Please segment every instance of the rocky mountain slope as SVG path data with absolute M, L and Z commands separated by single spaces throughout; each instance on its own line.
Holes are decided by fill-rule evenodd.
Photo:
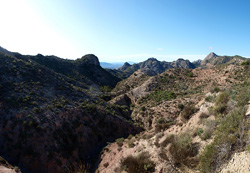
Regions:
M 98 170 L 100 172 L 198 172 L 224 172 L 229 170 L 237 170 L 240 172 L 250 171 L 247 162 L 250 144 L 250 118 L 247 109 L 250 110 L 248 103 L 250 99 L 249 80 L 249 66 L 244 63 L 220 66 L 216 66 L 206 69 L 170 69 L 156 76 L 149 76 L 141 71 L 134 72 L 138 75 L 133 75 L 118 84 L 114 90 L 118 96 L 109 102 L 120 104 L 127 104 L 126 100 L 129 100 L 133 109 L 132 117 L 136 124 L 144 128 L 146 130 L 135 136 L 131 135 L 126 139 L 120 140 L 105 147 Z M 238 160 L 245 164 L 242 168 Z M 244 157 L 238 153 L 244 152 Z M 235 162 L 230 159 L 234 156 Z

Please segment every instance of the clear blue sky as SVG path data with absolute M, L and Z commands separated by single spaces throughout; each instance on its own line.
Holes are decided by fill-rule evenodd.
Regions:
M 171 61 L 180 58 L 195 60 L 199 58 L 203 58 L 212 51 L 220 55 L 241 55 L 250 58 L 250 1 L 246 0 L 132 0 L 0 0 L 0 19 L 1 23 L 0 32 L 0 46 L 12 51 L 17 51 L 23 54 L 34 54 L 41 53 L 45 55 L 49 55 L 53 54 L 63 58 L 73 59 L 79 58 L 85 54 L 92 53 L 98 56 L 100 61 L 111 62 L 117 62 L 132 61 L 137 62 L 145 60 L 150 57 L 155 57 L 161 60 Z

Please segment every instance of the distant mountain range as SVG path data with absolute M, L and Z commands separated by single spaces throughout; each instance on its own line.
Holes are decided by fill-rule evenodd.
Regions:
M 155 58 L 150 58 L 145 61 L 138 63 L 136 63 L 132 65 L 126 62 L 126 63 L 116 71 L 121 71 L 126 74 L 126 77 L 130 76 L 132 74 L 138 70 L 140 70 L 139 69 L 144 71 L 151 75 L 156 75 L 161 73 L 168 69 L 173 68 L 179 68 L 192 69 L 196 67 L 195 65 L 188 60 L 180 59 L 177 60 L 172 62 L 160 61 L 159 61 Z M 113 75 L 115 75 L 115 73 L 114 71 Z

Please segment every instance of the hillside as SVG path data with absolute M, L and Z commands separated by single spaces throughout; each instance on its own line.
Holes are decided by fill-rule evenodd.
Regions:
M 84 57 L 74 60 L 70 60 L 62 59 L 58 57 L 54 56 L 44 56 L 40 54 L 39 54 L 35 56 L 28 56 L 22 55 L 18 53 L 13 54 L 19 59 L 21 59 L 27 61 L 33 61 L 50 69 L 55 71 L 56 72 L 64 75 L 72 79 L 85 83 L 90 86 L 92 85 L 99 86 L 108 86 L 113 87 L 117 84 L 116 83 L 120 81 L 120 79 L 119 79 L 108 72 L 101 67 L 98 58 L 94 55 L 91 54 L 83 56 Z
M 76 167 L 81 163 L 91 163 L 93 159 L 97 157 L 102 148 L 107 142 L 111 142 L 120 137 L 125 137 L 140 131 L 140 129 L 131 124 L 130 111 L 127 107 L 109 104 L 100 98 L 95 94 L 95 90 L 91 89 L 88 82 L 77 81 L 60 73 L 56 73 L 55 70 L 39 64 L 25 57 L 18 58 L 0 53 L 0 113 L 2 116 L 0 118 L 0 155 L 2 156 L 12 164 L 19 166 L 22 171 L 28 170 L 34 172 L 58 172 Z M 92 64 L 98 62 L 93 60 Z
M 170 69 L 161 74 L 154 76 L 148 76 L 144 73 L 140 71 L 118 84 L 114 91 L 119 95 L 110 102 L 124 105 L 124 94 L 128 97 L 133 108 L 132 118 L 137 124 L 146 130 L 135 136 L 131 135 L 127 139 L 108 145 L 102 155 L 98 170 L 105 173 L 112 172 L 203 172 L 225 172 L 229 170 L 237 170 L 241 172 L 248 171 L 250 165 L 246 162 L 249 156 L 250 136 L 249 138 L 250 126 L 249 107 L 248 102 L 250 98 L 249 81 L 249 65 L 233 65 L 215 66 L 208 69 Z M 241 166 L 239 159 L 245 165 Z

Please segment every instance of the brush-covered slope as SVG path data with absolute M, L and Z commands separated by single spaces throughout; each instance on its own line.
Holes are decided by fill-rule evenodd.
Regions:
M 86 85 L 108 86 L 113 87 L 117 84 L 116 83 L 120 81 L 120 79 L 114 76 L 101 67 L 98 59 L 95 55 L 91 54 L 86 55 L 76 60 L 70 60 L 62 59 L 58 57 L 54 56 L 44 56 L 40 54 L 39 54 L 35 56 L 26 56 L 16 53 L 15 52 L 15 57 L 22 59 L 26 61 L 33 61 L 38 63 L 58 73 L 59 73 L 76 80 L 88 84 Z
M 249 78 L 250 65 L 231 65 L 216 66 L 206 69 L 170 69 L 156 76 L 149 76 L 138 71 L 127 79 L 123 81 L 113 90 L 118 96 L 110 101 L 116 103 L 121 103 L 121 95 L 125 95 L 130 98 L 131 106 L 133 109 L 132 117 L 136 124 L 144 128 L 145 131 L 135 136 L 131 135 L 126 139 L 121 139 L 107 146 L 104 151 L 101 162 L 98 169 L 101 173 L 116 172 L 172 172 L 216 172 L 232 170 L 242 172 L 246 171 L 249 166 L 247 162 L 249 156 L 248 152 L 250 145 L 250 140 L 249 136 L 250 128 L 250 109 L 248 103 L 250 99 Z M 242 159 L 242 165 L 238 163 Z
M 26 57 L 17 58 L 4 54 L 0 53 L 0 151 L 0 155 L 2 156 L 12 164 L 19 166 L 21 170 L 35 172 L 61 172 L 69 168 L 78 167 L 80 164 L 88 161 L 91 167 L 91 159 L 96 158 L 104 145 L 108 142 L 114 141 L 114 139 L 134 134 L 140 130 L 131 123 L 130 112 L 129 107 L 109 104 L 93 95 L 94 90 L 89 89 L 88 82 L 77 81 L 60 73 L 56 73 L 54 69 L 36 62 Z M 98 66 L 97 60 L 88 63 Z M 83 58 L 79 61 L 86 61 Z M 76 62 L 80 64 L 85 62 Z M 50 61 L 52 59 L 47 57 Z

